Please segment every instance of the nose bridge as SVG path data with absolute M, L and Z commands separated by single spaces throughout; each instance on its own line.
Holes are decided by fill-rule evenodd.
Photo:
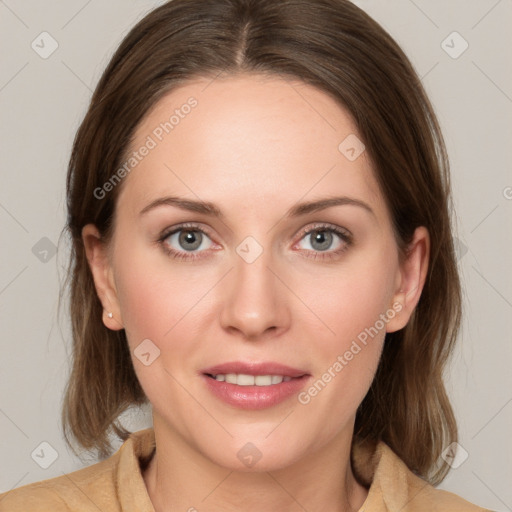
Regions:
M 277 289 L 281 286 L 272 269 L 274 265 L 274 258 L 270 246 L 261 244 L 255 237 L 248 236 L 238 245 L 234 254 L 234 270 L 231 274 L 229 292 L 223 305 L 222 320 L 224 328 L 235 328 L 243 333 L 247 337 L 256 337 L 263 334 L 266 330 L 280 328 L 286 324 L 288 317 L 286 305 L 284 301 L 283 290 Z

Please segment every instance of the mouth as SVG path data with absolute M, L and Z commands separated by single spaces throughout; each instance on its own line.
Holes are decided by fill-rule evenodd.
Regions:
M 202 370 L 201 375 L 207 388 L 214 396 L 230 406 L 242 409 L 262 409 L 275 406 L 299 393 L 312 376 L 307 371 L 276 363 L 255 363 L 229 362 Z

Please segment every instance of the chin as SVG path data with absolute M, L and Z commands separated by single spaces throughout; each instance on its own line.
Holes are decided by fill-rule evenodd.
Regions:
M 264 446 L 260 445 L 256 442 L 247 441 L 239 445 L 227 447 L 219 453 L 204 453 L 205 456 L 210 459 L 212 463 L 232 471 L 247 473 L 260 473 L 272 471 L 277 471 L 288 467 L 301 458 L 302 454 L 297 451 L 297 444 L 290 443 L 288 446 L 276 446 L 268 443 Z

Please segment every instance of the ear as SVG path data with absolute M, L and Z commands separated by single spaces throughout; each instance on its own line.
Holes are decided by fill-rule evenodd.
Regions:
M 416 229 L 412 240 L 408 247 L 404 258 L 399 267 L 399 271 L 397 275 L 396 288 L 392 300 L 393 308 L 397 313 L 387 324 L 386 332 L 392 332 L 397 331 L 406 326 L 420 298 L 426 278 L 429 264 L 430 244 L 430 239 L 428 231 L 425 227 L 421 226 Z
M 112 330 L 121 330 L 123 326 L 117 294 L 107 245 L 102 238 L 98 230 L 94 224 L 86 224 L 82 230 L 82 239 L 84 244 L 87 260 L 92 273 L 97 294 L 103 306 L 103 322 L 106 327 Z M 108 313 L 112 313 L 112 318 L 108 317 Z

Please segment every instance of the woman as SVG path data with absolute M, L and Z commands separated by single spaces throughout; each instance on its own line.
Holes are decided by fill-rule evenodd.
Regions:
M 451 234 L 448 161 L 434 112 L 408 59 L 385 31 L 358 8 L 345 0 L 174 0 L 149 13 L 125 38 L 102 76 L 74 143 L 68 174 L 68 228 L 73 247 L 69 275 L 75 359 L 62 413 L 69 440 L 108 459 L 74 473 L 22 487 L 0 496 L 0 510 L 189 510 L 476 511 L 484 509 L 435 487 L 448 472 L 446 452 L 458 440 L 455 419 L 442 382 L 442 370 L 452 350 L 460 322 L 460 288 Z M 117 419 L 128 407 L 150 401 L 154 427 L 134 433 L 127 432 Z M 122 448 L 111 456 L 110 432 L 125 440 Z

